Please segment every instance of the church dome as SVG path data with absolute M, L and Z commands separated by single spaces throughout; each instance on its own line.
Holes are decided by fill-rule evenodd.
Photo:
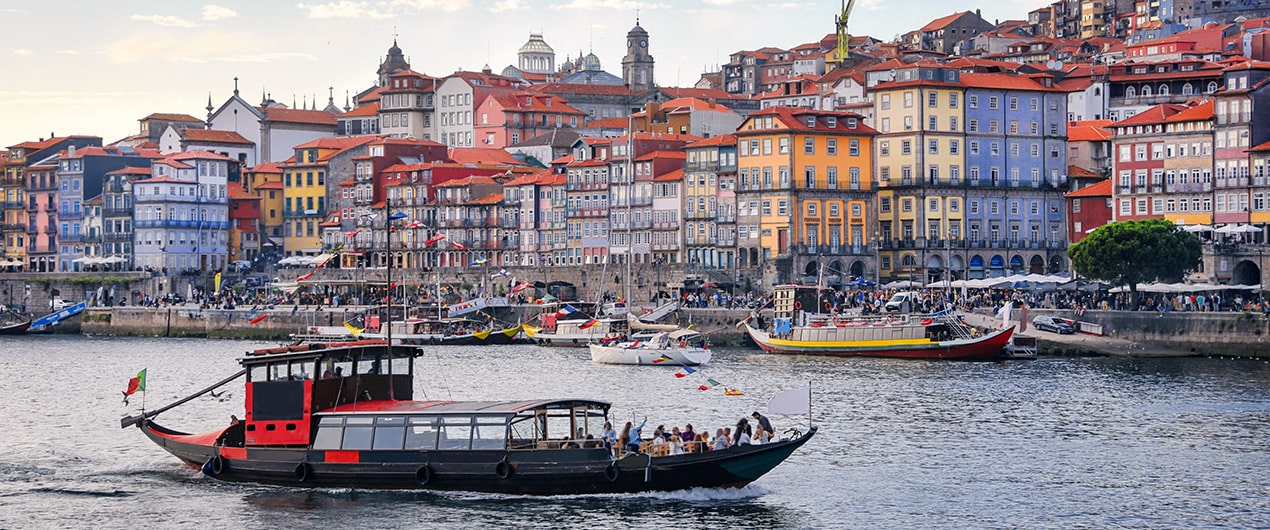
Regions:
M 642 36 L 647 37 L 648 35 L 647 31 L 639 25 L 638 21 L 635 26 L 628 32 L 628 37 Z
M 583 60 L 580 70 L 587 71 L 598 71 L 602 70 L 600 59 L 593 53 L 589 53 Z
M 520 53 L 545 53 L 554 54 L 554 50 L 546 43 L 541 34 L 531 33 L 529 39 L 519 50 Z

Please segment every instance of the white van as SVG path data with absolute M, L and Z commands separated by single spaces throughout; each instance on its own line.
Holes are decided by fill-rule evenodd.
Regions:
M 917 296 L 917 293 L 909 291 L 895 293 L 887 302 L 884 307 L 887 312 L 911 312 Z

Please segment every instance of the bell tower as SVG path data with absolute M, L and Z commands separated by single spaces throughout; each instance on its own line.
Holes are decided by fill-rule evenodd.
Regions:
M 627 46 L 627 53 L 622 60 L 622 73 L 623 83 L 634 92 L 642 92 L 655 87 L 654 72 L 654 59 L 649 53 L 649 43 L 648 34 L 640 25 L 637 17 L 636 24 L 628 33 L 626 38 Z

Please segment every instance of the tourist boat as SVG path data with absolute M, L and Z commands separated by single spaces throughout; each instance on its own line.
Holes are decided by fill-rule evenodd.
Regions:
M 625 454 L 619 458 L 598 443 L 611 404 L 577 398 L 498 402 L 413 401 L 415 347 L 368 340 L 327 344 L 307 344 L 254 351 L 241 359 L 242 371 L 171 405 L 120 420 L 123 427 L 136 426 L 152 441 L 188 465 L 218 480 L 304 487 L 451 490 L 530 495 L 613 493 L 746 486 L 777 466 L 815 434 L 816 426 L 804 433 L 793 430 L 772 443 L 677 455 Z M 245 414 L 242 420 L 199 434 L 184 433 L 155 423 L 157 415 L 240 378 L 245 377 Z
M 509 325 L 461 318 L 429 319 L 410 318 L 404 321 L 393 321 L 389 324 L 392 328 L 391 333 L 394 343 L 414 345 L 499 345 L 512 344 L 521 332 L 521 324 Z M 374 333 L 363 333 L 362 337 L 368 339 L 384 339 L 388 330 L 384 329 Z
M 589 344 L 592 362 L 603 364 L 642 365 L 696 366 L 709 362 L 712 354 L 701 334 L 693 330 L 685 329 L 660 332 L 648 338 L 610 343 Z
M 774 322 L 770 332 L 753 325 L 753 315 L 741 323 L 752 340 L 764 351 L 783 354 L 801 354 L 979 361 L 999 360 L 1012 335 L 1013 326 L 982 334 L 963 322 L 958 315 L 948 313 L 928 315 L 906 314 L 850 318 L 804 311 L 803 307 L 818 307 L 822 305 L 814 288 L 795 286 L 780 286 L 773 292 Z
M 557 318 L 554 313 L 543 313 L 540 318 L 542 326 L 523 325 L 523 329 L 526 335 L 535 345 L 555 347 L 585 347 L 594 342 L 598 342 L 605 337 L 624 334 L 626 329 L 626 317 L 593 319 L 578 313 L 579 317 L 570 316 L 566 319 Z

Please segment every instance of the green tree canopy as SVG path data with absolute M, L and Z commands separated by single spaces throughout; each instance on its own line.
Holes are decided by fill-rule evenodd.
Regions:
M 1071 246 L 1068 252 L 1076 272 L 1084 276 L 1114 284 L 1129 286 L 1135 306 L 1137 299 L 1137 284 L 1152 281 L 1179 281 L 1187 273 L 1196 269 L 1202 257 L 1202 243 L 1196 235 L 1182 230 L 1170 221 L 1163 219 L 1115 222 L 1100 227 L 1087 237 Z

